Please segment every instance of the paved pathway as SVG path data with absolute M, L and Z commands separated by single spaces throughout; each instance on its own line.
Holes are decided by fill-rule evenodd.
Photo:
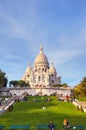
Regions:
M 0 107 L 0 115 L 4 113 L 8 108 L 8 107 L 14 103 L 16 98 L 17 100 L 19 97 L 20 96 L 16 96 L 11 98 L 10 98 L 4 102 L 2 104 Z
M 86 102 L 79 102 L 80 105 L 86 109 Z
M 74 99 L 76 100 L 72 102 L 76 107 L 78 105 L 80 109 L 81 105 L 84 111 L 85 113 L 86 111 L 86 102 L 81 102 L 76 99 Z

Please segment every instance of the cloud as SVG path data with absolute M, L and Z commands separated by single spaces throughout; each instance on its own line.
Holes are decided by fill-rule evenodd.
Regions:
M 9 54 L 10 55 L 5 55 L 5 58 L 11 60 L 19 60 L 23 59 L 23 57 L 15 55 Z
M 16 21 L 13 17 L 8 14 L 6 14 L 6 12 L 1 11 L 0 15 L 0 19 L 2 20 L 4 25 L 2 26 L 4 27 L 0 27 L 1 28 L 0 31 L 1 29 L 0 34 L 8 35 L 6 36 L 11 37 L 21 37 L 21 39 L 23 35 L 24 36 L 26 32 L 25 27 L 24 29 L 20 23 L 17 22 L 19 21 Z
M 13 39 L 15 40 L 16 38 L 21 39 L 27 42 L 25 43 L 27 44 L 29 49 L 33 51 L 36 50 L 37 45 L 39 46 L 40 43 L 41 45 L 41 41 L 45 41 L 42 39 L 45 39 L 46 31 L 44 30 L 39 31 L 39 27 L 38 30 L 35 23 L 36 19 L 35 19 L 33 24 L 33 19 L 27 18 L 27 20 L 25 21 L 21 21 L 21 22 L 17 19 L 3 11 L 1 11 L 0 16 L 0 18 L 3 22 L 3 26 L 0 26 L 0 35 L 4 35 L 5 38 L 6 36 L 6 41 L 9 43 L 10 38 L 12 42 L 12 38 Z M 31 45 L 34 44 L 34 46 Z M 27 22 L 28 20 L 28 24 Z M 5 44 L 7 44 L 6 42 Z
M 70 61 L 74 59 L 81 54 L 81 51 L 76 50 L 78 51 L 74 50 L 65 50 L 61 49 L 63 50 L 56 49 L 54 50 L 52 50 L 48 51 L 47 56 L 48 56 L 50 61 L 52 61 L 53 58 L 54 60 L 54 61 L 56 65 L 56 66 L 62 64 L 67 64 L 68 62 L 72 62 Z

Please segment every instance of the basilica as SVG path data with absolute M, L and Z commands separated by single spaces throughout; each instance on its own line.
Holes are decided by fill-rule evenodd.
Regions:
M 23 76 L 22 79 L 24 81 L 27 83 L 29 83 L 31 88 L 38 87 L 46 88 L 52 86 L 52 85 L 61 84 L 61 77 L 57 75 L 56 69 L 55 68 L 53 63 L 53 61 L 51 65 L 49 64 L 48 59 L 44 53 L 43 51 L 43 47 L 40 47 L 40 51 L 39 53 L 36 57 L 34 61 L 34 64 L 32 68 L 30 63 L 29 63 Z

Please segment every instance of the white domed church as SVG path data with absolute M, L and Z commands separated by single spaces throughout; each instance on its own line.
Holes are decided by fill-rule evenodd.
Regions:
M 32 68 L 30 63 L 29 63 L 27 68 L 26 69 L 26 70 L 22 79 L 24 81 L 27 83 L 29 83 L 31 88 L 38 87 L 45 87 L 45 88 L 50 86 L 51 85 L 61 84 L 61 77 L 57 75 L 56 69 L 55 68 L 53 64 L 53 62 L 50 66 L 48 60 L 46 56 L 43 52 L 43 48 L 41 46 L 40 48 L 40 53 L 36 56 L 33 67 Z

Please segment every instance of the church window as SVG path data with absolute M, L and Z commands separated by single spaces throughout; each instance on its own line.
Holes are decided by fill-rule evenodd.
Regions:
M 55 75 L 51 74 L 52 77 Z
M 54 80 L 52 80 L 52 83 L 54 83 Z
M 41 78 L 39 75 L 39 80 L 40 82 Z
M 35 69 L 35 72 L 37 72 L 37 69 Z
M 46 73 L 46 69 L 45 67 L 45 71 Z

